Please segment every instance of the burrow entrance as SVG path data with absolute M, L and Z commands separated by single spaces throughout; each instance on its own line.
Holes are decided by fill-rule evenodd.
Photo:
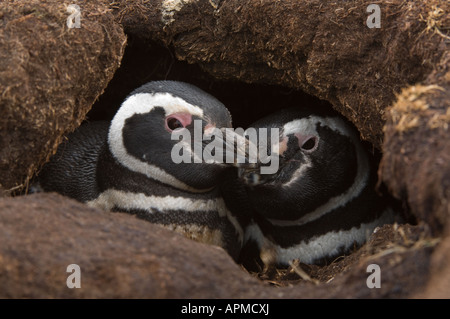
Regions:
M 122 102 L 131 91 L 145 83 L 156 80 L 172 80 L 188 82 L 195 85 L 214 96 L 226 105 L 232 115 L 233 127 L 247 127 L 253 122 L 279 109 L 296 106 L 312 105 L 318 108 L 333 108 L 330 103 L 301 91 L 279 86 L 260 84 L 253 84 L 235 81 L 219 81 L 204 71 L 197 65 L 177 60 L 170 49 L 160 44 L 128 36 L 128 43 L 121 64 L 108 86 L 87 115 L 86 119 L 90 121 L 105 120 L 110 121 L 120 106 Z M 338 274 L 350 267 L 363 256 L 385 248 L 392 240 L 391 227 L 386 227 L 377 232 L 377 237 L 361 248 L 356 246 L 351 254 L 339 257 L 325 265 L 309 265 L 294 261 L 289 267 L 285 268 L 256 269 L 248 270 L 242 266 L 243 270 L 260 279 L 272 285 L 279 286 L 284 286 L 303 282 L 324 283 L 330 282 Z M 381 153 L 369 143 L 365 141 L 366 146 L 379 162 L 381 158 Z M 408 214 L 408 208 L 403 206 L 404 214 L 409 224 L 416 225 L 415 219 Z M 386 192 L 382 184 L 379 191 Z

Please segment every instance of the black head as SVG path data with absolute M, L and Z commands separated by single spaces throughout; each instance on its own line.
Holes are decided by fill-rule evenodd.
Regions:
M 211 160 L 207 163 L 203 157 L 203 149 L 213 141 L 220 143 L 224 142 L 219 137 L 206 140 L 201 138 L 223 128 L 231 127 L 231 117 L 225 106 L 214 97 L 194 86 L 186 83 L 171 81 L 154 81 L 146 84 L 133 91 L 124 101 L 112 121 L 109 129 L 108 142 L 110 150 L 117 161 L 130 170 L 144 174 L 152 178 L 175 187 L 190 191 L 203 191 L 216 185 L 217 179 L 225 167 L 222 162 Z M 195 144 L 196 138 L 201 139 Z
M 356 178 L 362 179 L 366 177 L 364 170 L 368 170 L 366 155 L 360 144 L 359 137 L 353 128 L 345 121 L 334 113 L 322 112 L 306 108 L 293 108 L 281 111 L 264 118 L 250 126 L 258 130 L 262 128 L 268 128 L 267 134 L 270 134 L 270 129 L 275 128 L 279 130 L 278 139 L 269 144 L 269 148 L 275 143 L 278 147 L 278 151 L 271 151 L 278 155 L 278 170 L 272 174 L 262 174 L 258 168 L 249 169 L 240 168 L 240 176 L 246 185 L 249 198 L 257 212 L 266 218 L 281 221 L 287 221 L 298 220 L 327 203 L 333 204 L 334 200 L 339 201 L 339 195 L 346 193 L 354 184 Z M 270 142 L 270 135 L 266 138 Z

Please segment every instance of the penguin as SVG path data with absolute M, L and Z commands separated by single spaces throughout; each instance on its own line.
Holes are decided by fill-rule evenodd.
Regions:
M 56 153 L 42 169 L 38 176 L 38 187 L 45 192 L 56 192 L 75 199 L 88 205 L 108 211 L 128 213 L 183 234 L 187 237 L 202 242 L 222 247 L 235 259 L 242 245 L 244 234 L 240 224 L 227 208 L 218 187 L 222 178 L 233 168 L 223 161 L 203 160 L 193 151 L 197 147 L 202 152 L 211 142 L 207 140 L 180 140 L 180 136 L 173 138 L 174 133 L 185 132 L 192 136 L 198 131 L 205 136 L 217 129 L 230 128 L 232 123 L 230 114 L 226 107 L 214 97 L 195 86 L 187 83 L 174 81 L 154 81 L 143 85 L 129 94 L 121 105 L 111 122 L 103 121 L 86 123 L 74 132 L 68 135 L 67 140 L 60 145 Z M 193 162 L 174 160 L 174 147 L 183 142 Z M 225 143 L 219 136 L 213 135 L 216 143 Z
M 275 173 L 261 174 L 261 164 L 255 167 L 239 167 L 239 179 L 241 186 L 235 186 L 236 194 L 226 196 L 242 198 L 242 220 L 245 231 L 244 247 L 240 259 L 247 268 L 256 270 L 269 266 L 287 267 L 294 259 L 303 263 L 323 265 L 363 244 L 376 227 L 399 220 L 388 200 L 376 190 L 377 170 L 373 156 L 362 143 L 356 130 L 339 115 L 331 111 L 308 107 L 284 109 L 261 119 L 249 126 L 258 130 L 266 127 L 268 136 L 272 129 L 278 129 L 279 135 L 274 144 L 268 143 L 268 153 L 278 157 L 278 168 Z

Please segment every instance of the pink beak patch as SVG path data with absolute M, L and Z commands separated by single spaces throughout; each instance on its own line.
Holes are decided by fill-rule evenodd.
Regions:
M 184 128 L 192 123 L 192 115 L 189 113 L 180 112 L 178 113 L 174 113 L 166 117 L 165 126 L 166 130 L 170 132 L 171 132 L 170 128 L 167 125 L 168 119 L 172 119 L 173 118 L 177 120 L 181 123 Z
M 287 150 L 288 146 L 287 143 L 288 145 L 288 137 L 284 136 L 283 135 L 283 139 L 279 142 L 279 155 L 283 155 L 283 153 Z

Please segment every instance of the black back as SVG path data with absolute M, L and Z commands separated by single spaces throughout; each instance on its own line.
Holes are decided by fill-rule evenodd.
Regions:
M 57 152 L 38 174 L 38 180 L 41 187 L 48 192 L 57 192 L 61 194 L 84 202 L 94 199 L 98 196 L 99 192 L 96 179 L 97 162 L 99 157 L 100 152 L 106 143 L 108 131 L 109 123 L 101 121 L 101 122 L 84 123 L 74 132 L 68 135 L 66 140 L 59 146 Z

